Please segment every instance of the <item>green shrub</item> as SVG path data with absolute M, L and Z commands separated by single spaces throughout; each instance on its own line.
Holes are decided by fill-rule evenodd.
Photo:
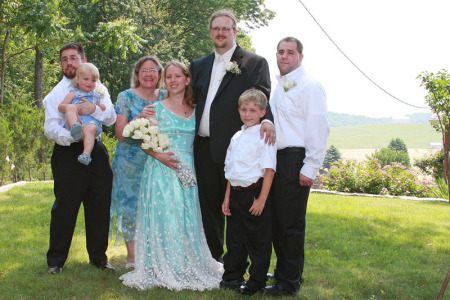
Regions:
M 410 167 L 410 160 L 409 156 L 407 152 L 395 150 L 391 148 L 380 148 L 382 149 L 377 149 L 370 157 L 366 157 L 370 160 L 374 160 L 375 158 L 382 167 L 389 165 L 393 163 L 399 163 L 405 166 Z
M 416 167 L 418 167 L 423 172 L 426 174 L 431 176 L 436 180 L 444 177 L 444 151 L 440 150 L 440 151 L 434 153 L 428 156 L 429 157 L 425 156 L 419 159 L 416 159 L 414 163 Z
M 118 140 L 117 139 L 114 135 L 109 134 L 105 132 L 103 133 L 102 134 L 102 142 L 105 146 L 109 154 L 110 162 L 111 164 L 112 162 L 115 148 Z
M 403 165 L 396 163 L 382 167 L 380 163 L 375 159 L 367 161 L 359 162 L 352 160 L 340 160 L 331 167 L 329 176 L 323 179 L 324 189 L 345 192 L 350 192 L 374 194 L 387 195 L 427 197 L 432 195 L 427 186 L 429 182 L 419 180 L 417 175 L 413 170 L 409 170 Z
M 337 148 L 333 145 L 332 145 L 327 149 L 326 154 L 324 160 L 323 167 L 329 169 L 332 164 L 340 159 L 341 159 L 341 154 Z

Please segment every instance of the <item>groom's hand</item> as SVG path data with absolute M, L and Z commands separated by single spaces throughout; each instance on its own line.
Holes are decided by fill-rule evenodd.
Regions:
M 276 134 L 274 125 L 270 122 L 264 122 L 261 124 L 261 128 L 260 132 L 261 140 L 264 136 L 264 132 L 266 134 L 265 139 L 265 143 L 269 145 L 270 146 L 274 145 L 276 141 Z

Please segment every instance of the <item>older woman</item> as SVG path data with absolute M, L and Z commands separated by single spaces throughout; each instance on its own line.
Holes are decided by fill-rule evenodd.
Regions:
M 116 105 L 117 120 L 115 127 L 115 132 L 118 142 L 114 154 L 114 159 L 112 164 L 112 168 L 114 177 L 112 193 L 110 237 L 112 237 L 113 223 L 115 220 L 117 229 L 115 245 L 117 245 L 124 241 L 127 248 L 127 258 L 126 269 L 134 268 L 134 243 L 136 210 L 141 179 L 142 174 L 147 157 L 147 155 L 138 145 L 121 136 L 124 128 L 131 120 L 138 118 L 150 118 L 154 113 L 152 103 L 167 98 L 167 91 L 159 89 L 160 82 L 161 78 L 162 66 L 158 59 L 152 56 L 144 56 L 135 63 L 131 76 L 131 88 L 120 93 Z

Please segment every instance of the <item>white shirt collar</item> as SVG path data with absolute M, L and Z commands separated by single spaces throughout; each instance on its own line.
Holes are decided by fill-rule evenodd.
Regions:
M 230 61 L 233 54 L 237 46 L 237 45 L 234 41 L 234 43 L 231 49 L 230 49 L 222 55 L 221 55 L 225 63 L 229 62 Z M 215 59 L 217 60 L 220 55 L 215 51 Z
M 304 69 L 302 65 L 300 65 L 300 66 L 289 73 L 283 76 L 280 76 L 280 74 L 276 75 L 276 80 L 277 78 L 278 82 L 283 82 L 287 79 L 293 78 L 305 73 Z
M 241 129 L 243 130 L 241 131 L 246 131 L 250 133 L 253 132 L 257 132 L 255 131 L 259 132 L 261 127 L 261 124 L 253 125 L 255 126 L 248 127 L 244 124 L 245 125 L 242 125 Z

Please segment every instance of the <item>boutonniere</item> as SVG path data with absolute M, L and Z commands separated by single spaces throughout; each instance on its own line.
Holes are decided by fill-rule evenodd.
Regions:
M 100 94 L 101 98 L 103 99 L 107 92 L 107 88 L 101 83 L 97 83 L 96 87 L 94 91 L 99 94 Z
M 297 82 L 292 80 L 287 79 L 284 83 L 283 88 L 284 86 L 284 91 L 286 92 L 290 90 L 292 88 L 297 86 Z
M 239 75 L 241 74 L 241 70 L 240 70 L 236 61 L 231 61 L 226 64 L 226 72 L 234 74 Z

